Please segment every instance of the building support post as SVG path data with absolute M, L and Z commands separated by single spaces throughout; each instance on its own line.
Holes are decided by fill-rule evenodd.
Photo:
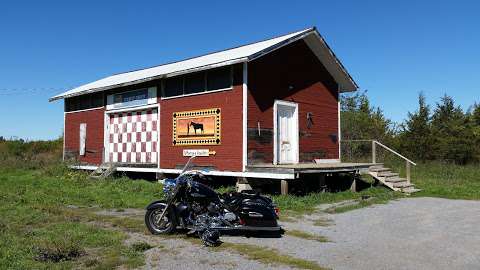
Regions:
M 288 184 L 287 180 L 281 180 L 281 194 L 283 195 L 287 195 L 288 193 Z
M 373 140 L 372 143 L 372 163 L 376 163 L 376 141 Z
M 357 190 L 356 184 L 357 180 L 356 174 L 353 174 L 353 176 L 352 183 L 350 188 L 351 192 L 356 192 Z
M 409 161 L 406 161 L 406 175 L 407 183 L 410 184 L 411 178 L 411 165 Z
M 319 189 L 322 191 L 320 192 L 325 192 L 327 188 L 326 181 L 326 175 L 325 173 L 321 173 L 318 177 Z
M 243 177 L 238 177 L 237 180 L 236 187 L 236 191 L 238 192 L 242 192 L 244 190 L 252 190 L 252 188 L 248 182 L 247 178 Z
M 165 174 L 163 173 L 161 173 L 157 172 L 156 175 L 156 180 L 162 180 L 166 178 Z

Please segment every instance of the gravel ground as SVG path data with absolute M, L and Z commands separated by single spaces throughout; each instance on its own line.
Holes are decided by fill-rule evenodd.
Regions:
M 127 241 L 127 244 L 138 242 L 145 242 L 155 247 L 145 252 L 145 265 L 140 269 L 164 269 L 187 270 L 200 269 L 198 270 L 235 269 L 249 270 L 256 269 L 278 269 L 287 270 L 292 269 L 287 267 L 267 265 L 253 260 L 250 260 L 238 254 L 224 251 L 220 251 L 200 245 L 193 244 L 185 240 L 177 238 L 165 238 L 137 233 L 128 233 L 130 237 Z
M 284 253 L 303 259 L 317 261 L 320 265 L 336 269 L 480 269 L 480 201 L 451 200 L 434 198 L 410 198 L 391 202 L 385 205 L 377 205 L 340 214 L 314 214 L 297 223 L 282 223 L 286 230 L 295 229 L 314 233 L 328 237 L 331 242 L 324 243 L 288 236 L 278 239 L 262 239 L 235 237 L 223 237 L 222 241 L 236 243 L 246 243 L 275 248 Z M 313 221 L 318 219 L 330 220 L 331 226 L 313 226 Z
M 280 223 L 288 233 L 281 238 L 247 238 L 239 236 L 222 237 L 222 242 L 242 243 L 272 248 L 283 254 L 315 262 L 324 267 L 336 269 L 480 269 L 480 201 L 451 200 L 434 198 L 407 198 L 380 205 L 355 210 L 340 214 L 328 214 L 322 211 L 336 205 L 320 205 L 316 214 L 309 215 L 294 223 L 288 222 Z M 155 247 L 145 252 L 146 264 L 142 269 L 281 269 L 291 269 L 284 266 L 264 264 L 230 251 L 207 248 L 180 238 L 164 238 L 147 234 L 126 232 L 130 236 L 126 243 L 146 242 Z M 124 209 L 120 211 L 101 211 L 96 214 L 119 216 L 142 219 L 144 211 L 139 209 Z M 298 230 L 327 237 L 331 241 L 327 243 L 290 236 L 288 230 Z M 340 204 L 348 204 L 353 202 L 344 202 Z

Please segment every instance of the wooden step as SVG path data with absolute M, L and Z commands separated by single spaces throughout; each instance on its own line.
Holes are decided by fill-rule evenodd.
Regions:
M 386 178 L 385 181 L 385 182 L 392 183 L 403 182 L 408 181 L 404 178 L 396 177 L 388 177 L 390 178 Z
M 89 176 L 90 178 L 99 179 L 103 179 L 111 175 L 116 171 L 117 165 L 113 163 L 104 163 L 97 167 L 97 169 L 92 172 Z
M 409 186 L 411 187 L 403 188 L 401 190 L 402 192 L 410 194 L 413 193 L 421 191 L 421 189 L 418 189 L 413 186 Z
M 406 181 L 402 182 L 392 183 L 392 186 L 396 188 L 400 188 L 404 189 L 403 188 L 411 187 L 415 186 L 413 184 L 409 183 Z
M 370 167 L 369 170 L 371 172 L 382 172 L 391 171 L 391 169 L 389 168 L 384 167 L 380 167 L 374 168 Z
M 390 171 L 386 171 L 388 172 L 379 172 L 377 175 L 380 177 L 388 177 L 386 178 L 392 177 L 396 177 L 400 175 L 398 173 L 394 173 Z

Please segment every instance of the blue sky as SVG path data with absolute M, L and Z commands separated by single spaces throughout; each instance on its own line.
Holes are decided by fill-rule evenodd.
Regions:
M 283 1 L 31 1 L 0 2 L 0 135 L 36 139 L 51 139 L 61 135 L 63 127 L 63 102 L 48 103 L 48 98 L 67 88 L 77 86 L 111 74 L 155 65 L 263 39 L 312 26 L 316 26 L 363 90 L 367 90 L 373 104 L 381 107 L 389 118 L 401 123 L 409 111 L 416 110 L 418 93 L 422 90 L 433 105 L 445 93 L 452 96 L 464 109 L 480 99 L 480 88 L 477 81 L 480 76 L 480 30 L 479 1 Z

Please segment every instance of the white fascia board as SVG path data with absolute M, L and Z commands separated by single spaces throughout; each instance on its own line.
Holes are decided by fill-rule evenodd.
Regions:
M 295 179 L 295 173 L 274 173 L 252 172 L 245 172 L 223 171 L 201 171 L 204 175 L 213 176 L 218 176 L 241 177 L 252 178 L 275 179 Z M 151 168 L 129 167 L 117 167 L 116 171 L 129 172 L 136 172 L 157 173 L 176 174 L 180 174 L 182 170 L 180 169 L 173 169 Z M 84 165 L 78 165 L 74 166 L 69 167 L 73 169 L 88 170 L 96 170 L 98 166 Z
M 303 33 L 286 40 L 275 45 L 265 49 L 248 57 L 248 61 L 252 61 L 272 52 L 292 43 L 299 40 L 303 39 L 309 35 L 315 32 L 315 28 L 312 28 L 307 30 Z

